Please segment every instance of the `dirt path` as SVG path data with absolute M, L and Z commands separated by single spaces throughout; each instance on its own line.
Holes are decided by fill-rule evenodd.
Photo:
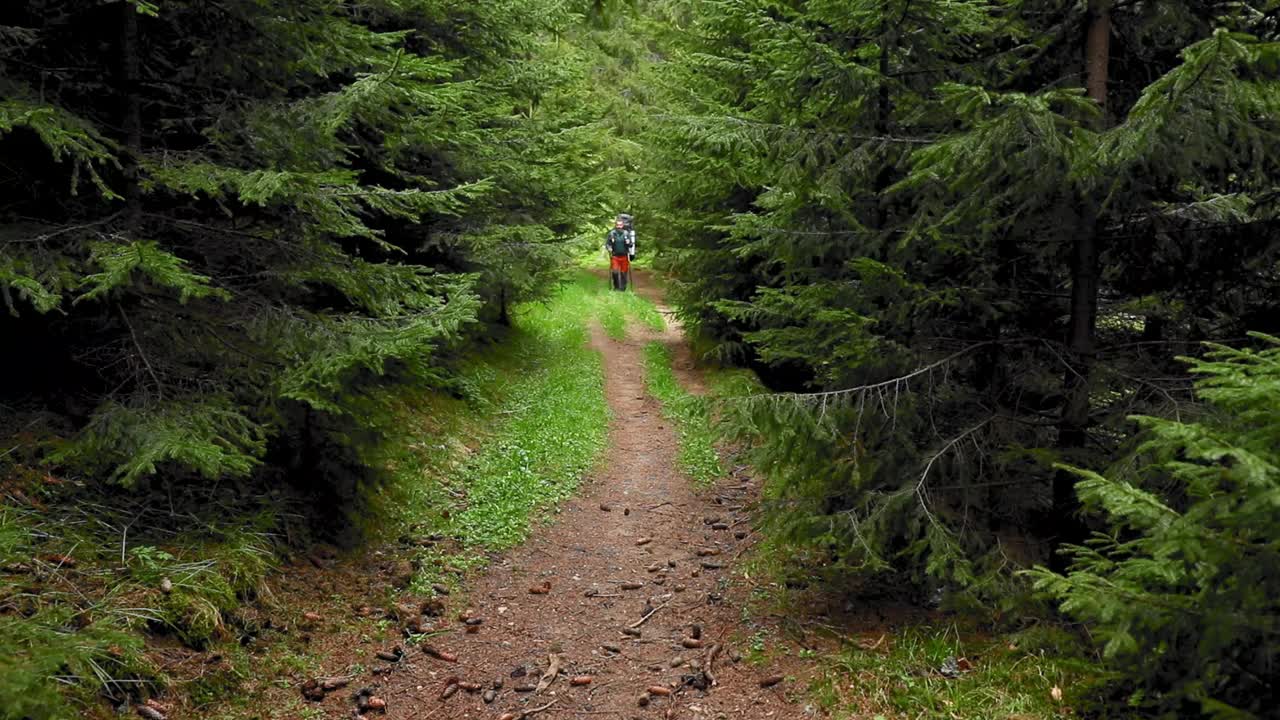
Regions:
M 806 715 L 788 699 L 790 681 L 762 689 L 760 679 L 786 670 L 734 661 L 743 650 L 735 633 L 741 612 L 732 602 L 731 568 L 750 527 L 741 508 L 755 492 L 748 480 L 729 480 L 713 490 L 698 492 L 676 469 L 677 439 L 658 402 L 645 392 L 642 349 L 654 338 L 679 344 L 679 334 L 643 334 L 633 326 L 626 341 L 613 341 L 597 330 L 590 342 L 604 357 L 607 393 L 613 412 L 609 456 L 578 497 L 567 503 L 555 523 L 537 530 L 527 543 L 503 556 L 469 583 L 469 606 L 456 597 L 439 627 L 447 632 L 426 642 L 458 659 L 453 663 L 415 651 L 369 688 L 387 703 L 386 718 L 407 719 L 493 718 L 554 704 L 535 716 L 542 719 L 597 718 L 792 718 Z M 537 684 L 555 655 L 563 671 L 540 693 L 524 689 Z M 454 678 L 481 686 L 475 691 L 461 690 L 442 700 L 441 693 Z M 705 688 L 708 651 L 718 644 L 722 649 L 711 668 L 718 684 Z M 335 693 L 326 704 L 326 711 L 352 707 L 349 693 Z M 461 610 L 482 621 L 471 634 L 458 618 Z M 696 386 L 693 370 L 677 358 L 677 372 Z M 646 694 L 653 685 L 673 691 L 667 696 Z M 571 686 L 572 678 L 590 675 L 590 684 Z M 496 688 L 496 698 L 486 704 L 484 691 Z M 638 638 L 620 632 L 638 624 Z

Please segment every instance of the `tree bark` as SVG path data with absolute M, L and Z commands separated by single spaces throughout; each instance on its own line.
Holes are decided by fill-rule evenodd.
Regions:
M 1067 341 L 1069 366 L 1065 369 L 1063 384 L 1065 400 L 1060 418 L 1057 445 L 1067 460 L 1071 462 L 1071 455 L 1085 447 L 1090 410 L 1091 371 L 1094 363 L 1099 284 L 1099 204 L 1086 190 L 1080 202 L 1079 222 L 1072 246 L 1070 315 Z M 1088 96 L 1101 107 L 1102 115 L 1098 123 L 1099 130 L 1107 125 L 1111 21 L 1111 0 L 1090 0 L 1089 17 L 1084 46 L 1085 83 Z M 1076 476 L 1059 470 L 1054 476 L 1052 490 L 1052 510 L 1056 526 L 1053 541 L 1054 551 L 1051 563 L 1057 570 L 1064 570 L 1068 561 L 1058 553 L 1062 545 L 1082 542 L 1086 535 L 1086 528 L 1079 515 L 1079 502 L 1075 490 Z
M 892 104 L 889 82 L 891 52 L 896 44 L 896 28 L 891 38 L 886 8 L 882 13 L 879 36 L 880 50 L 878 61 L 878 81 L 874 131 L 879 135 L 888 136 L 891 130 Z M 884 192 L 889 186 L 893 168 L 889 147 L 885 145 L 882 150 L 883 155 L 881 167 L 875 176 L 873 190 L 875 204 L 874 213 L 874 228 L 884 230 L 888 218 L 887 199 Z
M 142 148 L 142 128 L 141 99 L 139 93 L 140 62 L 139 51 L 139 25 L 137 8 L 130 2 L 121 2 L 122 21 L 121 30 L 121 73 L 118 91 L 121 99 L 122 128 L 124 133 L 124 147 L 123 168 L 125 183 L 125 218 L 127 230 L 130 235 L 136 235 L 141 217 L 141 193 L 139 183 L 139 167 Z
M 1086 94 L 1099 105 L 1105 115 L 1108 109 L 1108 92 L 1111 30 L 1112 30 L 1111 7 L 1111 0 L 1089 0 L 1089 22 L 1085 43 Z

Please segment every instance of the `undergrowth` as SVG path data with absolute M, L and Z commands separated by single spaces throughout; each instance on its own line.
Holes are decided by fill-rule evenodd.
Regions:
M 921 720 L 939 718 L 950 720 L 1042 720 L 1089 715 L 1082 706 L 1102 677 L 1095 658 L 1071 629 L 1021 616 L 990 617 L 967 610 L 951 611 L 947 599 L 937 607 L 907 599 L 889 578 L 862 577 L 838 587 L 805 570 L 816 559 L 797 555 L 785 544 L 766 539 L 754 547 L 742 569 L 753 587 L 741 604 L 741 637 L 747 663 L 762 669 L 790 654 L 805 658 L 812 670 L 802 681 L 808 701 L 835 720 Z
M 858 640 L 844 638 L 839 649 L 819 661 L 820 674 L 812 681 L 810 689 L 819 703 L 840 718 L 880 717 L 890 720 L 925 718 L 951 718 L 957 720 L 986 720 L 990 718 L 1044 719 L 1074 716 L 1070 701 L 1077 680 L 1090 674 L 1089 664 L 1074 653 L 1078 652 L 1076 640 L 1059 631 L 1038 629 L 1008 636 L 993 636 L 944 622 L 910 625 L 902 629 L 868 633 Z
M 0 486 L 0 704 L 0 720 L 57 720 L 106 714 L 101 696 L 123 705 L 167 689 L 206 717 L 237 717 L 264 712 L 249 696 L 278 684 L 287 700 L 269 716 L 298 717 L 295 676 L 316 671 L 316 660 L 296 635 L 274 635 L 244 648 L 261 633 L 259 616 L 296 624 L 306 608 L 286 607 L 268 598 L 267 581 L 282 555 L 310 541 L 300 513 L 283 494 L 250 498 L 234 506 L 218 488 L 178 488 L 179 497 L 97 497 L 10 459 Z M 586 345 L 590 317 L 635 317 L 651 323 L 662 318 L 630 294 L 607 293 L 600 279 L 579 272 L 546 301 L 519 306 L 505 338 L 463 361 L 447 392 L 422 388 L 371 398 L 385 407 L 383 462 L 392 481 L 367 493 L 354 517 L 367 550 L 410 539 L 415 573 L 409 590 L 429 596 L 435 583 L 453 583 L 488 552 L 518 544 L 535 521 L 571 493 L 605 447 L 609 419 L 600 357 Z M 349 619 L 344 598 L 332 597 L 323 608 L 327 632 L 352 632 L 367 638 L 390 630 L 381 624 Z M 168 652 L 184 657 L 205 649 L 220 657 L 219 670 L 187 675 L 160 659 Z M 445 538 L 442 544 L 418 546 L 417 537 Z M 388 586 L 382 603 L 393 604 L 399 592 Z M 253 693 L 242 692 L 245 678 L 260 684 Z M 153 640 L 167 636 L 162 650 Z
M 680 385 L 672 369 L 670 352 L 661 342 L 651 342 L 645 348 L 646 383 L 649 390 L 662 403 L 664 415 L 675 424 L 679 442 L 678 466 L 698 484 L 709 485 L 725 473 L 715 446 L 716 435 L 711 423 L 708 405 L 704 400 L 692 395 Z
M 166 686 L 187 684 L 195 680 L 161 666 L 147 645 L 146 637 L 171 636 L 189 648 L 202 649 L 245 636 L 246 628 L 238 624 L 237 608 L 265 592 L 264 578 L 275 564 L 277 545 L 266 529 L 277 526 L 277 507 L 220 506 L 213 498 L 189 488 L 173 502 L 185 512 L 179 523 L 168 512 L 143 501 L 107 503 L 96 489 L 68 487 L 69 483 L 47 475 L 37 482 L 22 482 L 32 471 L 20 465 L 9 468 L 0 515 L 0 718 L 38 720 L 94 716 L 102 709 L 96 699 L 103 696 L 116 705 L 136 700 Z M 198 512 L 190 495 L 205 496 L 205 512 Z M 227 510 L 230 521 L 216 517 Z
M 889 581 L 862 575 L 860 588 L 837 590 L 823 570 L 823 558 L 798 556 L 793 546 L 766 538 L 746 558 L 745 572 L 756 579 L 755 588 L 741 610 L 747 661 L 765 667 L 776 653 L 796 653 L 810 660 L 816 670 L 805 689 L 812 702 L 838 720 L 921 720 L 932 717 L 953 720 L 1046 720 L 1080 715 L 1092 689 L 1102 680 L 1102 671 L 1080 638 L 1065 628 L 1045 622 L 1019 626 L 1016 609 L 1033 601 L 1027 598 L 1009 598 L 1005 613 L 972 608 L 963 595 L 946 595 L 942 606 L 956 612 L 905 604 Z M 763 392 L 763 386 L 750 370 L 709 368 L 704 376 L 712 399 L 743 397 Z M 784 618 L 782 628 L 822 638 L 797 648 L 781 641 L 755 619 L 766 616 Z M 659 377 L 658 387 L 670 386 L 669 354 L 657 344 L 649 348 L 650 377 Z M 825 618 L 814 610 L 824 604 L 844 607 Z M 691 411 L 684 421 L 699 428 L 698 415 Z

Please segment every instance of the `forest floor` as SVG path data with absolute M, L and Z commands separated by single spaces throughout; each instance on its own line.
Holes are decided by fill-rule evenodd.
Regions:
M 632 324 L 621 339 L 594 325 L 589 346 L 603 358 L 605 391 L 612 417 L 605 457 L 552 523 L 535 530 L 527 542 L 499 556 L 466 579 L 461 590 L 428 604 L 428 614 L 437 618 L 433 635 L 398 661 L 383 663 L 378 674 L 357 678 L 313 707 L 328 717 L 344 717 L 361 703 L 360 692 L 384 702 L 387 718 L 497 718 L 506 713 L 536 713 L 545 718 L 806 718 L 796 681 L 811 672 L 798 657 L 781 654 L 768 663 L 746 661 L 750 637 L 742 633 L 742 607 L 750 587 L 733 569 L 753 539 L 748 511 L 758 490 L 748 476 L 738 473 L 710 487 L 698 487 L 677 467 L 681 441 L 658 400 L 646 390 L 646 347 L 655 342 L 669 347 L 677 380 L 695 394 L 706 390 L 677 326 L 669 324 L 662 331 Z M 651 277 L 640 273 L 638 291 L 652 300 L 660 299 Z M 338 652 L 326 664 L 335 667 L 353 665 Z M 382 649 L 397 654 L 394 642 Z
M 890 588 L 855 601 L 818 583 L 792 582 L 803 563 L 769 547 L 753 526 L 761 488 L 748 467 L 732 464 L 733 452 L 717 444 L 705 417 L 681 411 L 682 397 L 725 394 L 735 377 L 695 364 L 688 344 L 666 309 L 655 277 L 640 271 L 635 294 L 657 307 L 666 323 L 631 297 L 605 293 L 600 274 L 587 344 L 602 360 L 604 396 L 611 414 L 602 457 L 580 486 L 520 543 L 477 559 L 451 588 L 434 582 L 425 601 L 400 602 L 381 636 L 345 628 L 312 634 L 310 679 L 342 686 L 297 705 L 297 684 L 273 686 L 268 695 L 290 697 L 283 714 L 253 704 L 249 717 L 332 718 L 383 716 L 400 720 L 650 718 L 695 720 L 806 718 L 1051 718 L 1072 714 L 1051 692 L 1071 675 L 1049 633 L 995 634 L 957 616 L 905 603 Z M 335 573 L 307 567 L 295 582 L 327 588 Z M 328 588 L 329 597 L 357 606 L 353 593 L 370 582 Z M 393 555 L 380 564 L 356 563 L 353 567 L 395 568 Z M 405 624 L 411 628 L 409 643 L 399 636 Z
M 120 565 L 124 538 L 49 535 L 44 545 L 81 561 L 53 576 L 82 593 L 87 578 L 117 578 L 101 592 L 130 612 L 153 607 L 138 678 L 102 681 L 120 711 L 159 688 L 162 695 L 132 709 L 145 718 L 220 720 L 419 719 L 774 719 L 829 717 L 873 720 L 1067 717 L 1072 713 L 1055 690 L 1074 677 L 1068 642 L 1044 625 L 1016 634 L 991 632 L 989 622 L 907 604 L 891 585 L 854 595 L 828 587 L 811 575 L 816 566 L 755 528 L 761 481 L 718 440 L 698 396 L 721 397 L 760 391 L 749 372 L 700 367 L 664 302 L 656 277 L 640 271 L 634 293 L 608 293 L 603 276 L 578 273 L 547 302 L 524 307 L 510 335 L 460 370 L 464 400 L 433 391 L 398 397 L 398 436 L 386 465 L 398 479 L 354 512 L 364 538 L 344 550 L 323 544 L 292 550 L 282 565 L 256 565 L 247 602 L 209 613 L 209 641 L 191 637 L 191 607 L 202 607 L 202 575 L 175 582 L 172 596 L 155 589 L 156 579 L 225 550 L 130 534 L 130 564 Z M 144 576 L 132 556 L 142 549 L 159 564 Z M 200 562 L 233 578 L 238 565 L 217 559 Z M 84 717 L 105 717 L 112 709 L 86 701 Z

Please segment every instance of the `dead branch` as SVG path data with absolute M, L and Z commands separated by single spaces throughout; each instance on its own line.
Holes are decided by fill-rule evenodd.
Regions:
M 560 671 L 561 663 L 559 655 L 554 653 L 549 656 L 549 664 L 547 669 L 541 678 L 533 693 L 535 695 L 541 692 L 550 686 Z
M 655 614 L 671 602 L 671 600 L 668 600 L 655 607 L 639 620 L 627 627 L 634 629 L 641 626 Z

